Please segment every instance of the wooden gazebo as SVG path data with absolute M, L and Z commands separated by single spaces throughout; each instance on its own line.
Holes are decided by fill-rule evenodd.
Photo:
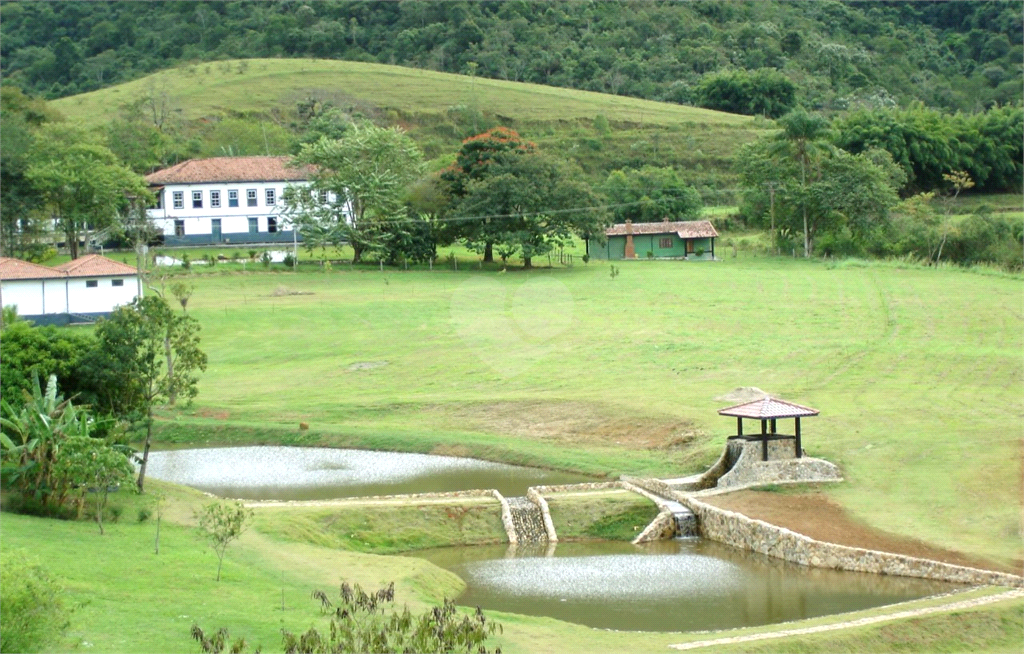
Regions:
M 800 418 L 819 415 L 818 410 L 771 397 L 766 397 L 761 399 L 725 408 L 718 411 L 719 415 L 737 417 L 737 433 L 728 438 L 762 442 L 762 461 L 768 461 L 768 442 L 772 440 L 795 440 L 795 458 L 802 458 Z M 777 432 L 777 419 L 795 418 L 795 431 L 793 435 L 781 434 Z M 760 434 L 743 435 L 743 418 L 759 420 L 761 424 Z

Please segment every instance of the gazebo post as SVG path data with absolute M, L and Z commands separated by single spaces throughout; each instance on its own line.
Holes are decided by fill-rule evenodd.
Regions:
M 737 436 L 742 436 L 743 434 L 742 421 L 742 417 L 737 417 Z
M 772 418 L 770 422 L 770 432 L 773 436 L 777 434 L 777 426 L 776 419 Z
M 798 415 L 795 419 L 795 452 L 796 458 L 802 458 L 801 435 L 800 417 Z
M 762 418 L 761 423 L 761 429 L 762 451 L 762 460 L 767 462 L 768 458 L 768 449 L 767 420 Z

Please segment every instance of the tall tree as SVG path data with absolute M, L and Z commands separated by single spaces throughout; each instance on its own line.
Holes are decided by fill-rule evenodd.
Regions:
M 614 222 L 623 223 L 628 219 L 634 222 L 655 222 L 667 218 L 674 220 L 691 220 L 699 217 L 703 204 L 699 193 L 680 179 L 678 173 L 671 168 L 645 166 L 640 169 L 623 169 L 612 171 L 604 182 L 602 189 L 612 207 Z
M 94 141 L 78 129 L 61 125 L 45 126 L 40 130 L 26 177 L 48 205 L 65 235 L 67 246 L 73 259 L 79 257 L 79 240 L 84 237 L 87 249 L 90 229 L 102 229 L 113 224 L 118 213 L 128 208 L 130 198 L 147 198 L 149 193 L 144 179 L 121 164 L 110 150 Z
M 399 128 L 381 128 L 370 124 L 354 125 L 341 139 L 334 140 L 323 137 L 311 144 L 304 144 L 293 161 L 294 165 L 309 165 L 314 167 L 311 187 L 291 187 L 285 195 L 287 216 L 301 229 L 305 239 L 308 234 L 318 239 L 338 244 L 346 241 L 353 249 L 353 263 L 360 262 L 365 251 L 379 245 L 382 226 L 406 217 L 405 190 L 422 175 L 422 153 L 412 140 Z
M 151 441 L 154 410 L 158 404 L 173 402 L 179 395 L 192 399 L 198 393 L 196 372 L 206 370 L 207 356 L 200 348 L 199 323 L 188 314 L 175 314 L 162 297 L 155 295 L 137 299 L 130 304 L 119 308 L 107 318 L 99 321 L 95 329 L 98 345 L 83 364 L 90 371 L 97 391 L 99 405 L 114 414 L 144 426 L 146 432 L 138 486 L 142 492 Z
M 783 130 L 777 137 L 770 151 L 775 158 L 792 160 L 798 165 L 800 173 L 800 192 L 798 200 L 803 221 L 804 249 L 804 256 L 809 257 L 812 253 L 812 243 L 808 212 L 808 203 L 809 197 L 807 190 L 809 182 L 820 177 L 820 161 L 831 152 L 831 147 L 826 140 L 829 133 L 829 122 L 819 115 L 811 114 L 800 108 L 786 115 L 778 121 Z
M 490 241 L 495 244 L 504 258 L 520 252 L 526 269 L 532 267 L 533 258 L 568 243 L 573 236 L 585 237 L 600 231 L 608 222 L 601 200 L 583 179 L 578 167 L 540 153 L 528 153 L 494 164 L 485 178 L 467 183 L 466 194 L 456 207 L 456 214 L 467 223 L 472 222 L 477 226 L 467 239 L 471 246 Z
M 519 156 L 536 152 L 536 145 L 523 139 L 516 131 L 503 127 L 497 127 L 467 139 L 463 142 L 453 165 L 441 173 L 441 180 L 447 184 L 446 192 L 452 199 L 452 206 L 456 205 L 469 193 L 469 185 L 473 182 L 479 182 L 492 175 L 497 168 L 504 164 L 510 163 Z M 486 224 L 472 221 L 457 221 L 450 223 L 450 230 L 452 238 L 464 238 L 471 243 L 478 244 L 483 253 L 483 262 L 492 262 L 494 241 L 487 238 L 479 238 L 483 232 L 487 231 Z

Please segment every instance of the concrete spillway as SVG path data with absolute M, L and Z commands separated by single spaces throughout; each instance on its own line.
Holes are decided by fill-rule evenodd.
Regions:
M 507 500 L 513 524 L 519 543 L 542 543 L 548 540 L 541 509 L 526 497 L 509 497 Z

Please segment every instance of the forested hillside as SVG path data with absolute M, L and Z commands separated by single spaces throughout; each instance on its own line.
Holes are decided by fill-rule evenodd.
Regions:
M 609 93 L 777 117 L 796 105 L 827 112 L 859 107 L 907 106 L 913 100 L 950 112 L 1020 102 L 1024 53 L 1023 2 L 663 2 L 405 2 L 150 2 L 4 2 L 2 8 L 0 59 L 6 78 L 31 93 L 52 99 L 106 87 L 181 63 L 253 57 L 307 57 L 383 63 Z

